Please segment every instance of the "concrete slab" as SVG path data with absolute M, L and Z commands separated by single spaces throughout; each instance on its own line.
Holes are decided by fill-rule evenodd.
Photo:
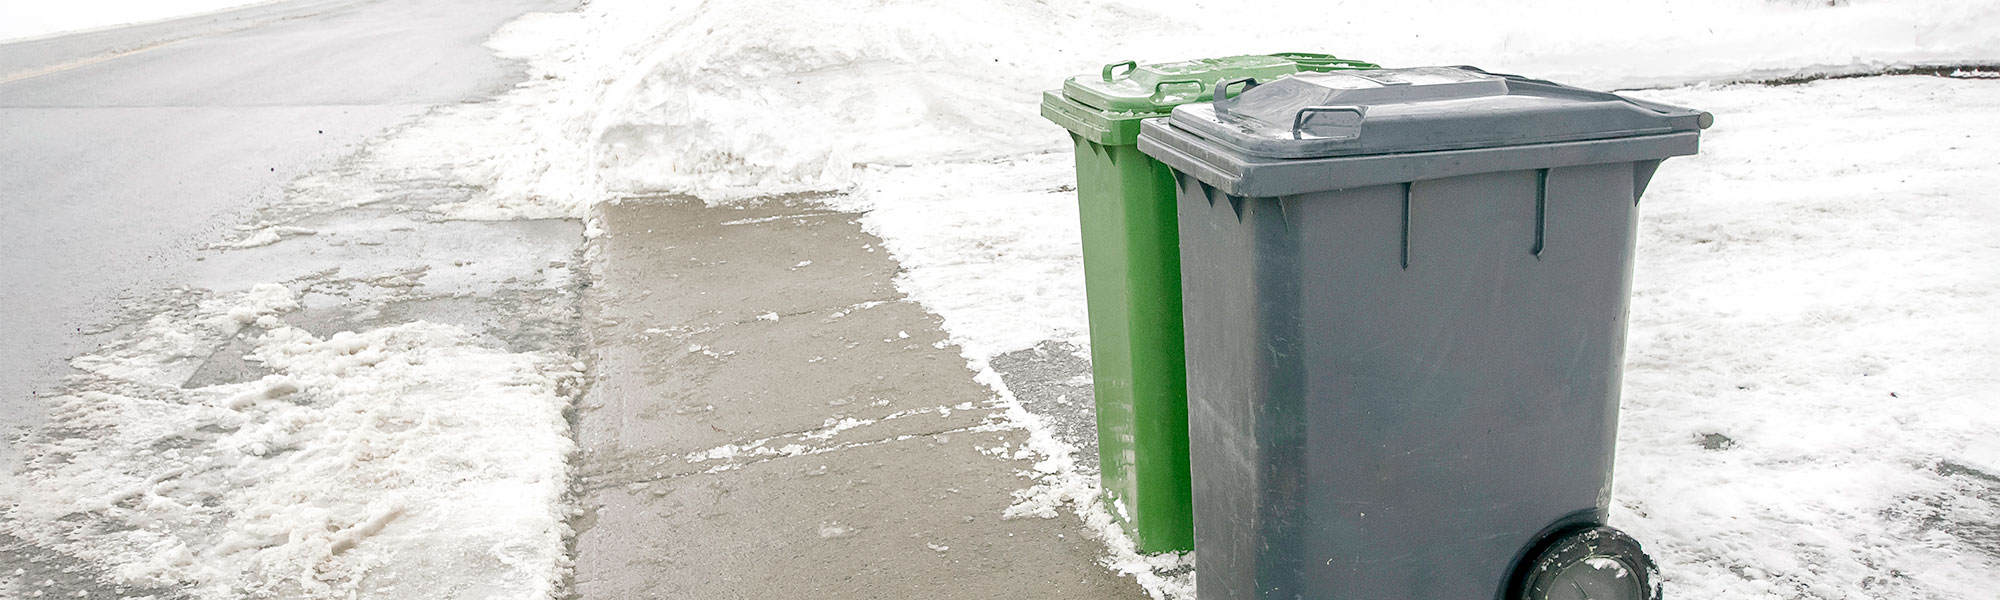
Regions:
M 1096 565 L 1103 549 L 1073 517 L 1002 519 L 1014 491 L 1031 485 L 1029 463 L 1004 456 L 1025 437 L 1002 427 L 989 390 L 974 381 L 956 347 L 947 343 L 937 318 L 893 290 L 896 265 L 850 214 L 830 212 L 807 198 L 782 198 L 738 208 L 711 208 L 689 199 L 661 198 L 603 206 L 604 235 L 593 242 L 595 282 L 584 305 L 601 307 L 592 320 L 597 380 L 579 413 L 585 516 L 578 521 L 575 592 L 582 598 L 864 597 L 869 598 L 1143 598 L 1143 590 Z

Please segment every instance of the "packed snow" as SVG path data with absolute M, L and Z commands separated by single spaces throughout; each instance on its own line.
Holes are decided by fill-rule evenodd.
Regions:
M 65 0 L 61 2 L 10 2 L 0 10 L 0 42 L 46 37 L 79 31 L 107 28 L 130 24 L 165 20 L 214 12 L 256 4 L 268 3 L 274 0 Z

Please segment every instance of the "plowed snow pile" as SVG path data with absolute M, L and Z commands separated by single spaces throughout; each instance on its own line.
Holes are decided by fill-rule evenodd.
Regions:
M 505 27 L 489 43 L 500 55 L 528 61 L 531 79 L 490 106 L 462 109 L 465 120 L 413 132 L 397 143 L 414 156 L 455 165 L 449 175 L 491 192 L 453 214 L 472 219 L 587 215 L 587 205 L 606 195 L 692 194 L 717 202 L 794 192 L 855 190 L 864 168 L 1003 158 L 1066 148 L 1064 135 L 1037 115 L 1039 92 L 1108 63 L 1288 51 L 1328 52 L 1394 66 L 1466 64 L 1597 88 L 1627 88 L 1809 74 L 1861 72 L 1897 65 L 2000 62 L 2000 4 L 1979 0 L 1918 1 L 1694 0 L 1612 3 L 1583 0 L 1533 0 L 1501 4 L 1444 0 L 1337 2 L 1282 0 L 1249 6 L 1234 2 L 1079 0 L 921 0 L 913 2 L 745 0 L 707 1 L 596 0 L 577 12 L 529 15 Z
M 1181 0 L 1154 2 L 997 0 L 896 2 L 751 0 L 710 2 L 678 10 L 620 82 L 608 89 L 591 135 L 592 159 L 605 187 L 615 193 L 682 193 L 723 200 L 799 191 L 848 189 L 861 165 L 912 165 L 1006 156 L 1061 147 L 1063 135 L 1037 115 L 1038 92 L 1109 62 L 1287 51 L 1321 51 L 1397 66 L 1461 63 L 1603 89 L 1675 84 L 1705 80 L 1862 70 L 1896 64 L 2000 59 L 2000 4 L 1962 0 L 1840 3 L 1703 0 L 1612 4 L 1579 0 L 1535 0 L 1498 5 L 1449 1 L 1325 3 L 1293 0 L 1249 5 Z M 620 3 L 599 2 L 608 15 L 628 9 Z

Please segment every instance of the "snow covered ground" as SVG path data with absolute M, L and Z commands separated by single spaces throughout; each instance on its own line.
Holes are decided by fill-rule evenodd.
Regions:
M 65 33 L 183 17 L 269 2 L 274 0 L 65 0 L 61 2 L 32 2 L 24 0 L 11 0 L 0 8 L 0 42 L 57 35 Z
M 1701 156 L 1669 160 L 1645 199 L 1613 522 L 1649 543 L 1676 598 L 1979 598 L 2000 587 L 1999 369 L 2000 203 L 1988 183 L 1999 170 L 2000 80 L 1889 76 L 1772 87 L 1704 83 L 1916 65 L 2000 62 L 2000 2 L 1963 0 L 1532 2 L 1272 2 L 1250 11 L 1230 2 L 1081 0 L 960 2 L 596 0 L 577 12 L 529 15 L 505 27 L 488 45 L 528 64 L 530 79 L 493 102 L 446 107 L 366 150 L 367 178 L 329 171 L 294 183 L 295 211 L 367 206 L 394 194 L 400 178 L 450 183 L 455 195 L 426 214 L 459 219 L 590 218 L 592 203 L 623 196 L 679 192 L 721 203 L 785 193 L 825 190 L 836 207 L 868 211 L 865 223 L 905 267 L 898 286 L 941 316 L 969 363 L 1003 400 L 1012 398 L 988 361 L 1051 340 L 1088 344 L 1066 136 L 1035 113 L 1038 92 L 1108 62 L 1284 51 L 1326 51 L 1394 66 L 1468 64 L 1599 88 L 1653 88 L 1635 94 L 1716 113 Z M 138 583 L 199 582 L 202 595 L 431 597 L 422 573 L 488 576 L 511 597 L 548 597 L 561 573 L 562 387 L 576 368 L 559 355 L 498 350 L 448 326 L 411 322 L 343 335 L 317 336 L 290 323 L 300 291 L 280 284 L 163 307 L 143 331 L 75 363 L 110 384 L 57 403 L 92 445 L 44 454 L 35 484 L 70 494 L 9 499 L 48 536 L 113 530 L 76 549 Z M 1018 516 L 1076 511 L 1105 536 L 1107 566 L 1135 576 L 1161 597 L 1191 598 L 1185 556 L 1137 556 L 1094 502 L 1094 482 L 1031 411 L 1012 411 L 1016 425 L 1035 430 L 1047 477 L 1022 495 Z M 180 390 L 190 346 L 240 336 L 271 377 Z M 425 553 L 454 531 L 478 536 L 476 557 Z M 311 229 L 273 218 L 244 242 L 276 241 Z M 461 529 L 461 520 L 487 506 L 501 526 Z M 79 498 L 107 521 L 69 519 Z M 388 557 L 425 556 L 435 564 L 405 565 Z M 157 444 L 190 431 L 201 443 Z
M 1650 544 L 1676 597 L 1895 598 L 1980 598 L 2000 590 L 2000 362 L 2000 198 L 1989 185 L 2000 166 L 2000 108 L 2000 80 L 1882 77 L 1771 87 L 1680 88 L 1637 95 L 1710 110 L 1719 116 L 1697 157 L 1669 161 L 1647 194 L 1635 286 L 1614 520 Z

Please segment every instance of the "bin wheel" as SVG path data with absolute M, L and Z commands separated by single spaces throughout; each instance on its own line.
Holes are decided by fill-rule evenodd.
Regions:
M 1529 565 L 1515 598 L 1519 600 L 1660 600 L 1662 595 L 1656 566 L 1635 539 L 1616 529 L 1603 525 L 1574 530 L 1557 536 Z

